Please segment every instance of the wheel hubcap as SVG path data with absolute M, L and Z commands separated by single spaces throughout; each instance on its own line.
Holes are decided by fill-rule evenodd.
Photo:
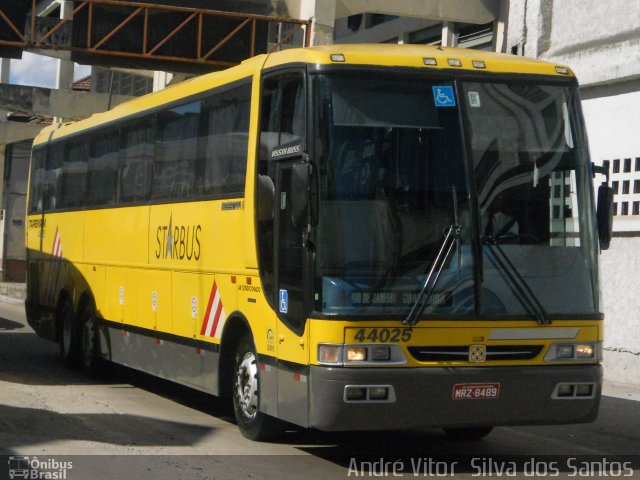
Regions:
M 257 374 L 257 367 L 255 355 L 249 351 L 244 357 L 238 368 L 236 379 L 236 394 L 239 406 L 244 415 L 249 419 L 253 418 L 257 412 L 258 395 Z

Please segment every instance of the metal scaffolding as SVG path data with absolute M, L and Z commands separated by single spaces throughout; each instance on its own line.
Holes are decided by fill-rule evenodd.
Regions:
M 75 1 L 73 10 L 68 18 L 58 19 L 38 17 L 36 0 L 31 0 L 32 5 L 26 19 L 26 28 L 22 28 L 3 10 L 8 7 L 0 6 L 0 29 L 6 31 L 0 41 L 0 46 L 28 49 L 71 51 L 72 54 L 127 58 L 133 60 L 175 62 L 183 64 L 213 69 L 229 67 L 258 53 L 275 50 L 291 41 L 296 34 L 302 38 L 302 46 L 310 46 L 311 21 L 252 14 L 114 0 L 89 0 Z M 264 32 L 271 25 L 276 25 L 279 32 L 288 32 L 267 45 L 264 34 L 259 45 L 256 30 Z M 109 7 L 118 12 L 119 17 L 107 30 L 98 27 Z M 234 40 L 238 42 L 234 48 L 239 49 L 237 62 L 217 55 Z M 115 43 L 126 29 L 128 37 L 119 39 L 125 44 L 133 44 L 131 48 L 114 48 Z M 166 14 L 171 14 L 177 25 L 167 32 Z M 185 41 L 188 35 L 188 52 L 177 54 Z

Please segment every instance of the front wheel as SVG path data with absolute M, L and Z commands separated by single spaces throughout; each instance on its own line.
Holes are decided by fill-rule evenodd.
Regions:
M 260 397 L 260 387 L 257 357 L 253 343 L 249 336 L 244 336 L 240 341 L 236 350 L 233 383 L 233 404 L 236 421 L 243 436 L 252 440 L 265 440 L 278 434 L 281 431 L 278 420 L 259 411 Z
M 445 433 L 450 437 L 457 440 L 479 440 L 485 437 L 490 434 L 494 427 L 463 427 L 461 428 L 444 428 Z

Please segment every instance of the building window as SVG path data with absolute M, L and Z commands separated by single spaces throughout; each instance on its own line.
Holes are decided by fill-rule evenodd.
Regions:
M 627 173 L 631 172 L 631 158 L 628 158 L 624 159 L 624 172 Z
M 640 157 L 636 157 L 635 160 L 635 171 L 640 171 Z
M 634 188 L 633 193 L 640 193 L 640 180 L 634 180 Z
M 632 215 L 640 215 L 640 202 L 638 201 L 634 201 L 633 204 L 632 211 Z
M 623 215 L 624 216 L 629 214 L 629 203 L 627 202 L 622 202 L 621 205 L 621 215 Z
M 620 171 L 620 161 L 619 159 L 615 159 L 614 161 L 613 159 L 613 172 L 611 173 L 619 173 Z
M 626 180 L 627 181 L 623 181 L 622 192 L 624 194 L 629 194 L 630 186 L 630 181 Z
M 613 181 L 612 183 L 612 187 L 614 194 L 618 194 L 619 192 L 619 182 L 617 181 Z
M 615 215 L 619 214 L 617 213 L 618 211 L 618 204 L 619 203 L 615 202 L 613 204 L 613 214 Z

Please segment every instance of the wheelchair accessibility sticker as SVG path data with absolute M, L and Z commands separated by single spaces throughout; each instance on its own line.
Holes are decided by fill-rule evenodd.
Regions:
M 286 290 L 281 289 L 279 292 L 279 311 L 282 313 L 288 313 L 288 291 Z
M 436 108 L 449 107 L 455 107 L 456 105 L 455 95 L 452 86 L 433 86 L 434 103 Z

